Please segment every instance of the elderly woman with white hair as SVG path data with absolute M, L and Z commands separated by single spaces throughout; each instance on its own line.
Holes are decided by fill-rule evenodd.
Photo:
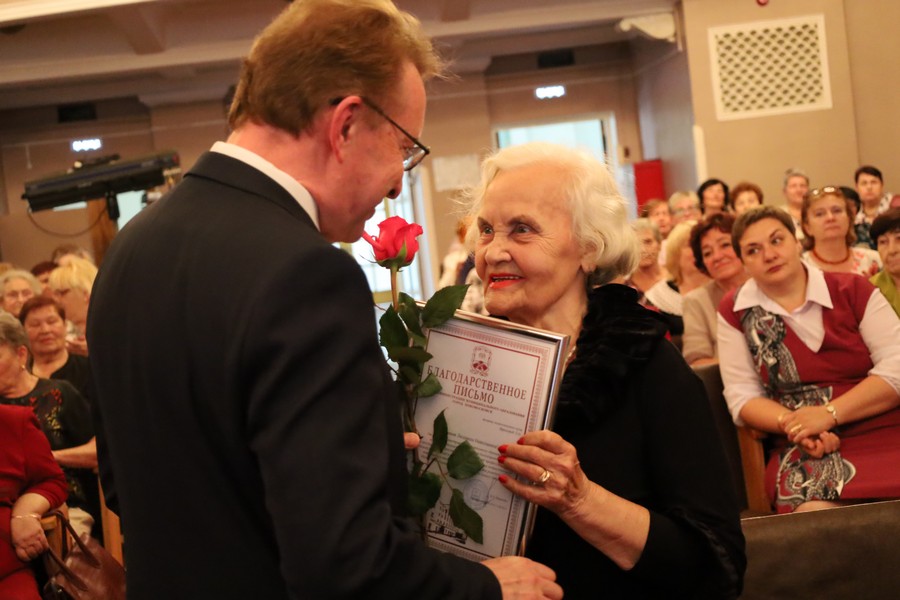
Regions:
M 637 293 L 627 286 L 608 283 L 631 272 L 637 263 L 637 239 L 626 221 L 626 207 L 607 168 L 588 155 L 551 144 L 533 143 L 504 149 L 483 162 L 481 183 L 470 195 L 470 213 L 476 218 L 468 238 L 475 252 L 477 270 L 485 285 L 485 302 L 490 314 L 518 323 L 567 334 L 576 341 L 562 383 L 553 431 L 535 431 L 500 447 L 498 460 L 509 473 L 498 478 L 510 491 L 540 506 L 527 554 L 554 569 L 567 597 L 642 598 L 737 597 L 746 563 L 736 501 L 703 385 L 665 338 L 666 326 L 659 316 L 637 304 Z
M 16 317 L 18 317 L 24 303 L 31 298 L 42 293 L 42 287 L 40 283 L 30 272 L 18 269 L 11 269 L 0 275 L 0 291 L 2 291 L 2 309 Z

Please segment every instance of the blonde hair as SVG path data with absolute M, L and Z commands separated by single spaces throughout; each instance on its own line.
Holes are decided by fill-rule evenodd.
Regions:
M 680 263 L 680 256 L 683 248 L 689 245 L 692 228 L 697 224 L 698 220 L 687 220 L 675 226 L 671 231 L 665 242 L 666 257 L 665 266 L 675 283 L 680 285 L 683 279 Z
M 425 80 L 443 71 L 443 63 L 416 19 L 385 0 L 295 0 L 256 39 L 244 63 L 228 118 L 230 127 L 237 128 L 248 120 L 267 124 L 295 135 L 309 128 L 317 112 L 334 100 L 351 95 L 364 96 L 386 107 L 392 103 L 392 87 L 398 82 L 402 64 L 411 61 Z
M 560 188 L 571 212 L 573 233 L 582 251 L 587 252 L 586 261 L 595 266 L 587 283 L 592 286 L 604 284 L 619 276 L 629 274 L 637 267 L 639 255 L 636 235 L 628 224 L 626 205 L 607 166 L 601 163 L 589 154 L 560 145 L 542 142 L 532 142 L 499 150 L 482 162 L 480 185 L 466 191 L 462 200 L 469 215 L 475 216 L 480 211 L 489 185 L 500 172 L 538 164 L 547 164 L 559 166 L 562 177 Z M 472 226 L 467 233 L 467 245 L 473 249 L 479 234 L 478 227 Z
M 51 271 L 48 282 L 49 287 L 53 290 L 68 289 L 79 290 L 91 294 L 93 284 L 97 274 L 97 267 L 87 260 L 73 256 L 66 264 Z

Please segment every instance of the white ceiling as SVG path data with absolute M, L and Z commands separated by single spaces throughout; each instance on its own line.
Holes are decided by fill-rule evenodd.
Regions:
M 148 105 L 221 98 L 236 77 L 240 60 L 249 48 L 255 35 L 286 5 L 286 0 L 0 0 L 0 109 L 57 104 L 135 96 Z M 623 18 L 671 12 L 676 0 L 396 0 L 397 5 L 419 17 L 426 31 L 453 55 L 457 72 L 484 71 L 494 56 L 594 45 L 626 40 L 637 33 L 619 31 L 616 26 Z

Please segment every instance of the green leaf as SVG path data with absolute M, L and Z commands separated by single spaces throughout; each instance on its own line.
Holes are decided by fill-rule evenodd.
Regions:
M 483 543 L 483 521 L 479 514 L 469 507 L 465 502 L 462 492 L 456 489 L 453 489 L 449 510 L 450 516 L 454 524 L 461 529 L 474 541 L 480 544 Z
M 421 348 L 409 347 L 386 347 L 390 359 L 398 363 L 402 362 L 411 366 L 417 366 L 421 372 L 421 365 L 431 359 L 432 355 Z M 410 363 L 419 363 L 416 365 Z
M 411 333 L 425 338 L 421 326 L 421 310 L 413 298 L 402 292 L 399 295 L 399 300 L 400 308 L 399 313 L 403 321 Z
M 433 441 L 428 453 L 428 458 L 431 458 L 431 456 L 440 454 L 445 449 L 448 438 L 448 426 L 444 415 L 444 411 L 441 411 L 434 420 L 433 425 Z
M 393 308 L 393 306 L 389 306 L 379 320 L 380 326 L 380 344 L 384 347 L 388 349 L 392 347 L 405 347 L 409 345 L 409 336 L 401 318 Z
M 408 496 L 407 500 L 409 512 L 414 516 L 421 516 L 435 505 L 440 495 L 442 484 L 440 477 L 433 473 L 427 472 L 419 476 L 410 476 L 409 481 Z
M 415 385 L 418 386 L 421 381 L 421 372 L 408 365 L 399 366 L 398 373 L 400 381 L 405 384 Z
M 417 388 L 417 393 L 420 398 L 433 396 L 441 391 L 442 387 L 440 382 L 433 373 L 427 376 L 426 379 L 419 384 Z
M 469 285 L 457 285 L 455 286 L 449 286 L 437 291 L 427 302 L 422 313 L 422 323 L 424 327 L 431 328 L 436 327 L 442 324 L 452 317 L 455 312 L 461 305 L 465 297 Z
M 471 477 L 479 472 L 483 469 L 484 464 L 470 443 L 466 440 L 457 446 L 448 459 L 447 464 L 448 472 L 450 476 L 456 479 L 466 479 Z

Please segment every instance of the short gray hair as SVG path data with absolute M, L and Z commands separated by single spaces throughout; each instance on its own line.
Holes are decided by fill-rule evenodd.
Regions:
M 791 178 L 795 177 L 799 177 L 803 178 L 806 182 L 807 186 L 809 185 L 809 177 L 806 172 L 798 168 L 793 167 L 786 170 L 784 174 L 783 181 L 783 188 L 786 188 L 788 183 Z
M 626 203 L 618 190 L 613 176 L 607 166 L 601 163 L 588 153 L 545 142 L 532 142 L 502 149 L 487 157 L 482 163 L 480 184 L 466 192 L 462 201 L 468 214 L 474 216 L 480 211 L 489 185 L 500 172 L 537 164 L 559 165 L 563 181 L 561 187 L 571 213 L 573 233 L 582 251 L 587 253 L 587 262 L 595 266 L 588 278 L 588 285 L 595 286 L 607 283 L 617 277 L 631 273 L 637 267 L 639 255 L 636 235 L 628 225 Z M 472 226 L 467 233 L 467 245 L 473 248 L 479 234 L 477 226 Z
M 662 242 L 662 237 L 658 227 L 655 223 L 648 218 L 639 218 L 632 222 L 631 226 L 636 233 L 640 233 L 644 231 L 650 231 L 656 241 L 660 243 Z
M 4 272 L 0 277 L 0 292 L 5 288 L 6 283 L 14 279 L 21 279 L 26 281 L 32 289 L 36 296 L 42 294 L 42 287 L 40 283 L 33 274 L 27 271 L 19 269 L 14 269 Z
M 0 345 L 6 345 L 15 349 L 22 346 L 30 349 L 28 338 L 23 326 L 17 318 L 6 312 L 0 312 Z

